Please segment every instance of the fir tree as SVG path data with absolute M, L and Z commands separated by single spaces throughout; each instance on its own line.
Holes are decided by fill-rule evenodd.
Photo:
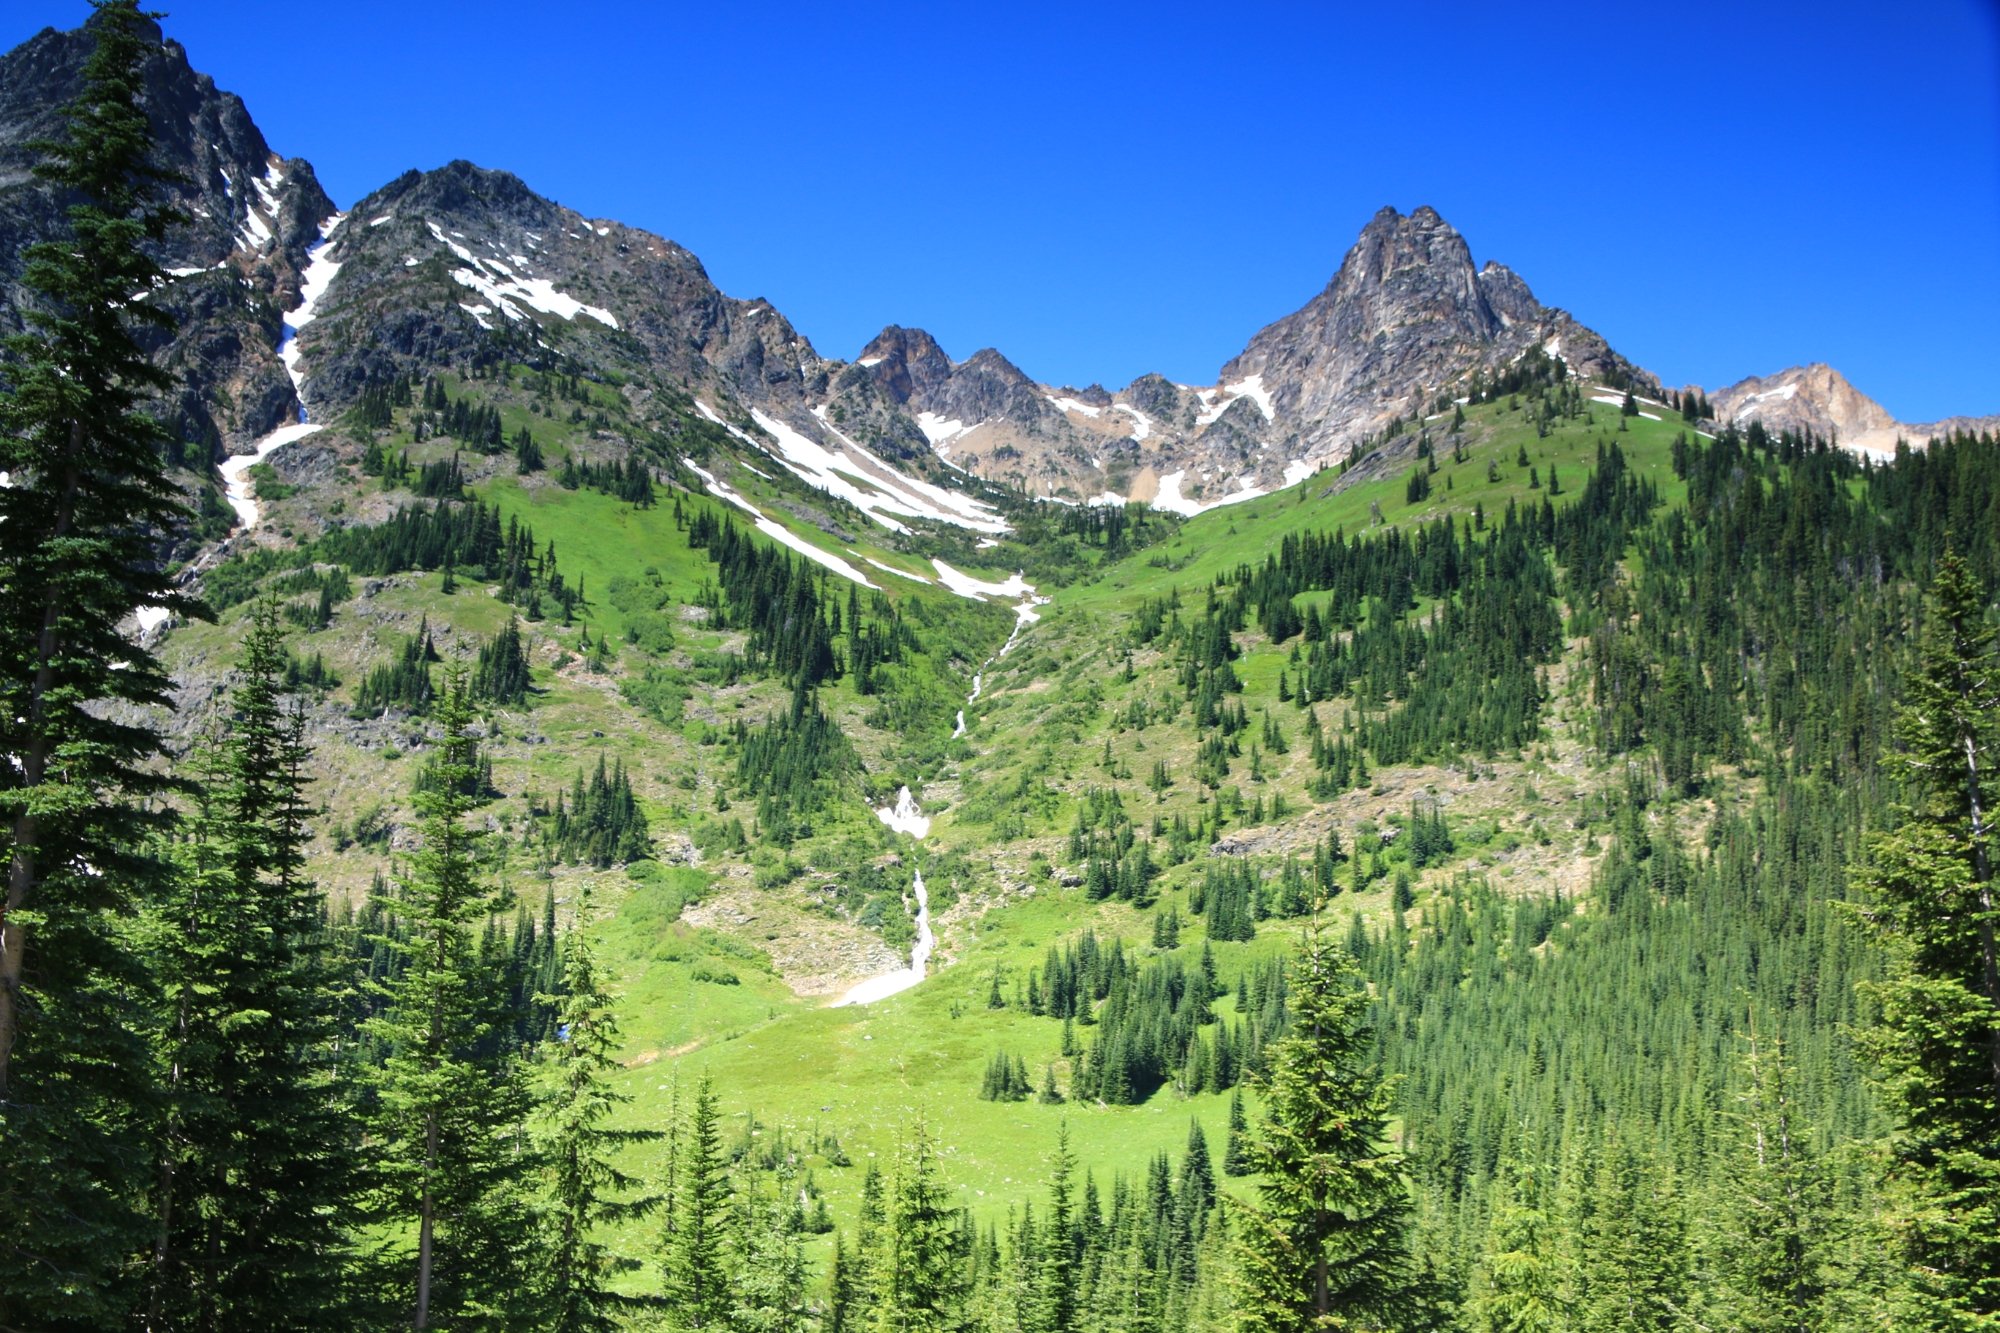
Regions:
M 1051 1170 L 1048 1201 L 1042 1226 L 1042 1237 L 1033 1280 L 1029 1319 L 1025 1321 L 1028 1333 L 1073 1333 L 1078 1326 L 1078 1296 L 1072 1191 L 1072 1179 L 1077 1165 L 1065 1121 L 1058 1126 L 1056 1146 L 1050 1161 Z
M 643 1193 L 640 1182 L 616 1166 L 611 1157 L 624 1146 L 659 1139 L 658 1131 L 613 1128 L 605 1123 L 628 1098 L 606 1086 L 617 1062 L 618 1031 L 609 994 L 604 991 L 592 950 L 582 934 L 573 930 L 563 941 L 561 997 L 542 997 L 557 1006 L 558 1028 L 541 1065 L 536 1111 L 537 1149 L 545 1170 L 549 1231 L 538 1258 L 545 1274 L 546 1327 L 554 1333 L 585 1333 L 623 1327 L 622 1315 L 651 1302 L 614 1290 L 616 1278 L 640 1269 L 639 1261 L 613 1251 L 594 1231 L 645 1217 L 660 1205 L 660 1197 Z
M 796 1171 L 789 1163 L 781 1163 L 770 1175 L 769 1189 L 759 1186 L 748 1189 L 734 1233 L 736 1245 L 731 1293 L 730 1333 L 802 1333 L 810 1327 L 805 1293 L 806 1271 L 797 1198 L 799 1187 Z
M 1266 1113 L 1249 1153 L 1251 1167 L 1263 1176 L 1257 1201 L 1239 1205 L 1236 1244 L 1240 1328 L 1278 1332 L 1336 1327 L 1394 1326 L 1415 1282 L 1406 1236 L 1410 1208 L 1401 1155 L 1388 1144 L 1389 1091 L 1369 1063 L 1373 1042 L 1361 1022 L 1366 1003 L 1353 962 L 1313 924 L 1306 931 L 1289 998 L 1293 1018 L 1290 1034 L 1271 1048 Z
M 380 939 L 400 959 L 400 972 L 382 988 L 382 1013 L 367 1024 L 368 1035 L 389 1054 L 375 1075 L 378 1205 L 383 1221 L 413 1234 L 416 1253 L 398 1256 L 405 1273 L 391 1288 L 413 1328 L 504 1326 L 534 1288 L 526 1273 L 532 1219 L 522 1186 L 527 1161 L 519 1133 L 526 1108 L 521 1068 L 510 1043 L 499 1038 L 506 1012 L 496 961 L 483 953 L 476 928 L 499 906 L 493 888 L 480 876 L 480 835 L 468 821 L 476 775 L 471 706 L 463 668 L 452 666 L 436 713 L 442 734 L 430 780 L 416 793 L 422 843 L 397 894 L 381 906 L 399 927 Z
M 677 1130 L 678 1147 L 667 1211 L 663 1262 L 669 1325 L 678 1330 L 728 1330 L 733 1300 L 727 1259 L 732 1233 L 732 1190 L 718 1128 L 719 1114 L 712 1084 L 704 1075 L 684 1125 Z
M 1875 988 L 1883 1014 L 1873 1051 L 1903 1123 L 1894 1145 L 1897 1173 L 1915 1196 L 1905 1242 L 1918 1279 L 1917 1309 L 1904 1315 L 1913 1325 L 1957 1327 L 1970 1320 L 2000 1320 L 2000 961 L 1994 820 L 2000 805 L 2000 661 L 1983 591 L 1964 560 L 1949 550 L 1938 562 L 1918 662 L 1910 677 L 1897 731 L 1903 748 L 1895 760 L 1909 784 L 1910 804 L 1902 826 L 1875 839 L 1865 878 L 1873 898 L 1866 915 L 1890 950 L 1892 974 Z
M 913 1123 L 897 1160 L 890 1189 L 876 1296 L 874 1328 L 880 1333 L 943 1333 L 959 1328 L 966 1294 L 960 1251 L 960 1215 L 948 1202 L 948 1189 L 941 1178 L 936 1149 L 926 1125 L 920 1120 Z
M 1466 1327 L 1476 1333 L 1561 1333 L 1575 1326 L 1570 1289 L 1561 1261 L 1555 1228 L 1542 1205 L 1542 1184 L 1532 1171 L 1515 1167 L 1504 1189 L 1497 1192 L 1480 1266 L 1479 1280 L 1467 1305 Z
M 164 1018 L 159 1061 L 163 1108 L 152 1212 L 156 1230 L 149 1260 L 148 1325 L 175 1328 L 322 1328 L 337 1320 L 342 1304 L 355 1179 L 349 1109 L 336 1089 L 337 987 L 325 953 L 324 909 L 315 885 L 300 874 L 310 834 L 304 713 L 282 708 L 279 691 L 287 658 L 275 605 L 266 601 L 253 610 L 227 735 L 205 751 L 199 802 L 170 887 L 150 913 L 147 942 L 161 986 Z
M 131 299 L 165 279 L 146 251 L 179 217 L 154 202 L 142 73 L 149 27 L 134 0 L 97 0 L 81 94 L 65 109 L 66 139 L 35 144 L 35 173 L 67 207 L 67 234 L 23 251 L 23 332 L 8 336 L 0 380 L 0 508 L 0 755 L 0 853 L 8 875 L 0 911 L 0 1209 L 7 1218 L 0 1326 L 115 1325 L 124 1303 L 113 1291 L 125 1258 L 142 1246 L 136 1171 L 144 1160 L 135 1117 L 147 1068 L 135 998 L 141 987 L 125 924 L 131 903 L 160 879 L 145 833 L 166 818 L 134 804 L 173 785 L 150 763 L 161 751 L 157 732 L 134 716 L 166 701 L 167 681 L 152 653 L 120 636 L 117 624 L 145 604 L 198 614 L 155 562 L 154 538 L 187 517 L 161 459 L 174 443 L 140 402 L 171 382 L 145 359 L 134 326 L 156 335 L 172 323 L 155 305 Z

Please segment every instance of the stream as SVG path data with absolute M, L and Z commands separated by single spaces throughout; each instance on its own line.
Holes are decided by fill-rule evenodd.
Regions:
M 910 897 L 914 898 L 916 935 L 908 966 L 858 982 L 843 994 L 834 1007 L 867 1004 L 914 987 L 923 980 L 936 945 L 926 889 L 920 866 L 913 871 Z M 874 813 L 887 827 L 921 842 L 930 832 L 931 819 L 923 814 L 908 785 L 900 787 L 894 804 L 875 808 Z M 1025 588 L 1023 600 L 1015 608 L 1016 622 L 1005 644 L 975 673 L 967 707 L 977 702 L 982 692 L 984 670 L 1014 647 L 1024 629 L 1041 618 L 1036 609 L 1050 599 L 1035 596 L 1033 587 Z M 953 738 L 963 736 L 968 729 L 963 708 L 957 714 Z

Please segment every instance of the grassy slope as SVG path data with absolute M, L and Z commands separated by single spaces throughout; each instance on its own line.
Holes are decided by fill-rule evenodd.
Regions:
M 1195 739 L 1156 652 L 1134 655 L 1134 679 L 1123 679 L 1125 619 L 1141 600 L 1177 589 L 1195 605 L 1216 574 L 1261 556 L 1292 532 L 1369 527 L 1375 505 L 1390 525 L 1538 497 L 1515 459 L 1523 444 L 1542 478 L 1559 468 L 1566 500 L 1581 491 L 1597 441 L 1613 438 L 1671 502 L 1677 489 L 1665 459 L 1679 422 L 1630 419 L 1623 434 L 1612 406 L 1543 438 L 1502 402 L 1468 412 L 1465 463 L 1452 463 L 1447 421 L 1430 423 L 1440 462 L 1428 503 L 1404 503 L 1405 464 L 1385 478 L 1342 487 L 1329 472 L 1287 491 L 1194 518 L 1160 546 L 1103 566 L 1055 597 L 1009 657 L 988 665 L 966 738 L 948 741 L 951 714 L 1012 624 L 1009 613 L 892 576 L 877 578 L 931 647 L 908 683 L 928 701 L 920 731 L 868 726 L 873 706 L 844 683 L 826 696 L 871 770 L 852 807 L 828 812 L 816 837 L 789 854 L 799 872 L 784 890 L 758 890 L 755 878 L 787 858 L 768 848 L 690 868 L 602 872 L 559 867 L 553 882 L 568 914 L 590 893 L 587 920 L 621 989 L 631 1123 L 660 1126 L 676 1080 L 711 1072 L 729 1112 L 798 1134 L 838 1132 L 857 1165 L 816 1171 L 843 1218 L 870 1153 L 887 1154 L 914 1113 L 938 1128 L 952 1182 L 988 1217 L 1039 1184 L 1058 1119 L 1068 1118 L 1079 1155 L 1101 1174 L 1140 1171 L 1155 1152 L 1180 1150 L 1194 1115 L 1220 1150 L 1227 1099 L 1160 1094 L 1142 1108 L 980 1103 L 979 1076 L 996 1049 L 1023 1057 L 1035 1081 L 1058 1053 L 1060 1024 L 985 1004 L 996 966 L 1011 987 L 1051 944 L 1089 926 L 1136 946 L 1150 937 L 1150 916 L 1055 886 L 1077 797 L 1091 785 L 1119 788 L 1142 832 L 1154 814 L 1200 816 L 1208 797 L 1188 779 Z M 593 676 L 574 660 L 576 629 L 533 625 L 539 696 L 529 711 L 500 713 L 489 747 L 504 800 L 493 811 L 503 831 L 521 828 L 520 793 L 550 793 L 602 756 L 626 762 L 658 835 L 682 835 L 715 816 L 715 785 L 734 760 L 705 741 L 740 717 L 753 722 L 783 702 L 770 682 L 710 688 L 688 674 L 688 655 L 733 646 L 741 637 L 682 622 L 663 664 L 686 676 L 691 700 L 679 724 L 663 725 L 626 704 L 615 685 L 648 659 L 624 644 L 609 677 Z M 1547 745 L 1455 769 L 1377 773 L 1374 787 L 1318 808 L 1303 791 L 1307 765 L 1296 710 L 1273 697 L 1285 656 L 1251 631 L 1239 669 L 1253 720 L 1268 706 L 1295 743 L 1253 784 L 1241 759 L 1230 779 L 1247 801 L 1281 792 L 1297 814 L 1269 830 L 1273 852 L 1337 826 L 1347 839 L 1400 816 L 1425 788 L 1449 797 L 1466 864 L 1535 884 L 1587 872 L 1591 828 L 1583 810 L 1595 778 L 1576 763 L 1557 708 Z M 921 987 L 864 1009 L 829 1010 L 797 996 L 766 959 L 798 931 L 853 945 L 854 929 L 802 905 L 803 892 L 891 849 L 942 866 L 941 969 Z M 505 455 L 488 466 L 479 493 L 555 545 L 565 576 L 587 580 L 592 631 L 622 639 L 627 619 L 608 596 L 614 579 L 657 579 L 668 607 L 694 600 L 713 568 L 674 528 L 671 494 L 643 512 L 596 493 L 514 476 Z M 457 643 L 496 632 L 511 610 L 473 586 L 444 598 L 437 575 L 399 575 L 342 610 L 333 627 L 309 640 L 346 678 L 335 713 L 369 663 L 383 659 L 425 613 Z M 333 823 L 404 801 L 425 727 L 417 719 L 321 742 L 322 794 Z M 759 507 L 827 550 L 927 572 L 927 562 L 841 505 L 716 458 L 712 464 Z M 538 413 L 490 382 L 467 387 L 500 404 L 506 434 L 530 425 L 555 468 L 570 449 L 606 458 L 584 429 Z M 866 808 L 903 780 L 918 784 L 935 830 L 922 848 L 883 829 Z M 180 665 L 226 660 L 237 612 L 222 626 L 178 630 L 170 647 Z M 317 864 L 326 883 L 355 893 L 388 856 L 324 847 Z M 1290 945 L 1291 930 L 1274 923 L 1253 942 L 1216 947 L 1224 979 Z M 975 576 L 1001 578 L 1031 556 L 1005 544 L 986 563 L 952 559 Z M 1200 858 L 1163 876 L 1161 905 L 1184 904 Z M 531 902 L 546 880 L 519 849 L 507 874 Z M 1340 904 L 1378 918 L 1388 911 L 1386 880 Z M 1119 720 L 1134 700 L 1181 714 L 1137 729 Z M 842 540 L 797 517 L 798 508 L 833 514 L 854 540 Z M 1164 758 L 1178 781 L 1157 796 L 1143 779 Z M 410 447 L 416 463 L 450 452 L 437 441 Z M 618 416 L 622 400 L 598 390 L 592 406 Z M 709 497 L 686 495 L 683 510 L 724 508 Z M 624 1239 L 638 1253 L 651 1244 L 642 1228 Z M 1200 949 L 1199 927 L 1184 932 L 1184 950 Z
M 1220 1150 L 1227 1099 L 1159 1093 L 1144 1107 L 997 1105 L 976 1100 L 980 1074 L 996 1049 L 1022 1056 L 1035 1082 L 1059 1050 L 1060 1023 L 985 1004 L 995 966 L 1011 981 L 1039 962 L 1047 945 L 1089 926 L 1136 946 L 1149 938 L 1151 916 L 1054 887 L 1046 867 L 1061 863 L 1075 796 L 1088 786 L 1118 786 L 1142 828 L 1154 812 L 1194 814 L 1201 804 L 1190 781 L 1157 798 L 1141 784 L 1155 756 L 1185 761 L 1194 747 L 1185 719 L 1133 733 L 1112 720 L 1132 698 L 1165 698 L 1178 687 L 1151 678 L 1142 654 L 1134 681 L 1121 680 L 1123 619 L 1141 599 L 1177 588 L 1192 598 L 1218 573 L 1262 554 L 1288 533 L 1369 526 L 1371 503 L 1395 524 L 1540 498 L 1515 460 L 1523 443 L 1544 482 L 1553 463 L 1564 480 L 1559 505 L 1580 492 L 1599 439 L 1616 440 L 1638 473 L 1654 481 L 1669 504 L 1680 495 L 1666 458 L 1679 422 L 1630 419 L 1619 433 L 1617 409 L 1595 404 L 1592 423 L 1566 423 L 1542 441 L 1522 417 L 1498 403 L 1469 413 L 1465 463 L 1454 464 L 1443 438 L 1432 500 L 1412 507 L 1403 500 L 1406 467 L 1391 477 L 1338 490 L 1329 472 L 1296 489 L 1197 517 L 1164 545 L 1109 566 L 1089 582 L 1061 590 L 1009 658 L 989 668 L 964 752 L 924 793 L 936 824 L 922 855 L 958 846 L 978 851 L 1002 881 L 1034 890 L 1000 895 L 979 915 L 947 915 L 939 926 L 949 964 L 921 987 L 865 1009 L 787 1011 L 755 1029 L 632 1069 L 625 1082 L 634 1122 L 659 1124 L 676 1074 L 712 1073 L 730 1111 L 808 1137 L 815 1126 L 837 1129 L 857 1166 L 845 1171 L 815 1168 L 843 1218 L 869 1152 L 887 1153 L 911 1115 L 920 1113 L 941 1131 L 949 1174 L 967 1203 L 987 1218 L 1039 1187 L 1057 1121 L 1067 1118 L 1080 1156 L 1103 1173 L 1139 1171 L 1156 1152 L 1180 1150 L 1192 1115 Z M 1453 771 L 1378 772 L 1375 787 L 1318 810 L 1304 794 L 1304 746 L 1272 760 L 1265 792 L 1285 791 L 1302 826 L 1385 824 L 1401 816 L 1415 790 L 1445 790 L 1465 856 L 1442 875 L 1481 864 L 1528 887 L 1587 872 L 1591 829 L 1578 813 L 1595 782 L 1575 768 L 1557 719 L 1543 752 Z M 1269 704 L 1296 738 L 1296 710 L 1275 706 L 1275 680 L 1285 657 L 1252 634 L 1241 672 L 1252 713 Z M 1270 922 L 1254 942 L 1215 947 L 1225 979 L 1292 944 L 1293 928 Z M 1377 920 L 1388 914 L 1387 880 L 1339 904 Z M 1198 861 L 1166 873 L 1160 907 L 1184 904 Z M 994 805 L 1026 820 L 1026 836 L 997 842 L 986 816 Z M 1105 736 L 1113 737 L 1112 772 L 1099 763 Z M 1184 952 L 1201 948 L 1198 926 L 1184 931 Z M 1500 459 L 1499 481 L 1487 481 L 1487 458 Z

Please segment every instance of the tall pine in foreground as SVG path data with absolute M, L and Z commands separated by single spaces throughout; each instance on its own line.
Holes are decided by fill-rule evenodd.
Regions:
M 1265 1116 L 1249 1147 L 1249 1168 L 1262 1175 L 1258 1200 L 1238 1205 L 1235 1230 L 1239 1327 L 1247 1333 L 1303 1333 L 1307 1330 L 1396 1328 L 1419 1282 L 1408 1248 L 1410 1205 L 1401 1154 L 1388 1143 L 1389 1091 L 1371 1063 L 1369 1036 L 1362 1021 L 1367 1001 L 1354 963 L 1312 921 L 1291 971 L 1292 1028 L 1271 1050 Z
M 668 1327 L 679 1330 L 723 1330 L 729 1328 L 732 1300 L 727 1259 L 733 1233 L 732 1192 L 727 1158 L 720 1140 L 718 1103 L 709 1079 L 703 1076 L 685 1124 L 674 1123 L 674 1151 L 666 1210 L 663 1263 Z
M 546 1275 L 547 1328 L 553 1333 L 593 1333 L 623 1326 L 621 1316 L 649 1302 L 613 1290 L 616 1277 L 638 1270 L 640 1263 L 609 1248 L 596 1233 L 602 1227 L 642 1218 L 659 1206 L 660 1198 L 641 1192 L 641 1183 L 618 1168 L 611 1157 L 625 1145 L 659 1139 L 657 1131 L 613 1129 L 605 1123 L 627 1097 L 609 1089 L 606 1080 L 616 1065 L 617 1025 L 590 946 L 580 932 L 572 931 L 563 941 L 562 989 L 555 1040 L 547 1045 L 540 1070 L 536 1113 L 537 1147 L 547 1180 L 548 1226 L 539 1261 Z
M 481 950 L 481 930 L 500 904 L 479 863 L 480 835 L 468 822 L 475 772 L 473 717 L 465 670 L 452 666 L 435 717 L 443 736 L 416 796 L 421 843 L 397 892 L 383 906 L 402 927 L 380 939 L 402 957 L 402 971 L 385 987 L 383 1012 L 368 1024 L 369 1036 L 389 1052 L 376 1077 L 377 1110 L 372 1132 L 380 1220 L 415 1246 L 396 1257 L 387 1297 L 411 1328 L 504 1329 L 522 1326 L 534 1290 L 528 1274 L 534 1224 L 524 1181 L 528 1162 L 523 1133 L 527 1105 L 521 1063 L 506 1033 L 502 974 Z
M 160 739 L 133 708 L 165 703 L 167 682 L 152 654 L 120 636 L 116 626 L 142 604 L 192 612 L 153 559 L 152 536 L 185 514 L 161 463 L 166 434 L 140 403 L 169 382 L 141 353 L 133 326 L 167 324 L 165 314 L 132 298 L 163 276 L 141 247 L 164 234 L 177 215 L 152 201 L 148 122 L 140 103 L 148 25 L 133 0 L 97 0 L 82 93 L 66 110 L 66 139 L 38 144 L 37 174 L 67 206 L 67 235 L 27 248 L 22 302 L 27 331 L 7 338 L 0 368 L 0 491 L 0 755 L 0 857 L 7 877 L 0 912 L 0 1211 L 8 1220 L 0 1247 L 0 1326 L 105 1326 L 117 1322 L 122 1261 L 144 1242 L 138 1211 L 145 1136 L 134 1120 L 147 1069 L 139 1017 L 141 984 L 125 924 L 130 904 L 160 879 L 147 831 L 165 819 L 137 804 L 171 785 L 154 766 Z
M 1986 596 L 1963 559 L 1949 551 L 1939 560 L 1919 654 L 1897 727 L 1902 748 L 1895 759 L 1910 787 L 1903 824 L 1876 839 L 1863 878 L 1873 897 L 1865 914 L 1891 951 L 1891 976 L 1874 987 L 1883 1017 L 1873 1045 L 1890 1100 L 1901 1113 L 1902 1127 L 1894 1141 L 1895 1175 L 1907 1191 L 1904 1235 L 1914 1279 L 1913 1306 L 1900 1315 L 1909 1328 L 2000 1328 L 2000 946 L 2000 910 L 1996 910 L 1996 807 L 2000 807 L 2000 661 Z
M 889 1191 L 883 1250 L 876 1278 L 874 1329 L 881 1333 L 947 1333 L 962 1326 L 966 1297 L 964 1261 L 960 1246 L 962 1211 L 950 1204 L 950 1191 L 941 1174 L 936 1145 L 926 1124 L 920 1118 L 913 1122 L 895 1164 Z
M 355 1145 L 335 1063 L 338 990 L 327 961 L 323 899 L 302 870 L 310 834 L 303 713 L 283 707 L 280 690 L 288 659 L 275 603 L 254 608 L 226 728 L 201 776 L 199 803 L 180 847 L 176 875 L 148 917 L 146 940 L 162 993 L 158 1072 L 163 1108 L 150 1209 L 155 1230 L 148 1258 L 147 1327 L 178 1329 L 322 1329 L 335 1325 L 343 1306 Z

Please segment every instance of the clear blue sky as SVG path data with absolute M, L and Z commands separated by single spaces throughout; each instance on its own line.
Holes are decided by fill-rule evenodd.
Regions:
M 1467 236 L 1476 260 L 1498 259 L 1669 383 L 1720 384 L 1814 359 L 1831 362 L 1903 420 L 2000 411 L 2000 21 L 1995 0 L 1567 6 L 1465 4 L 947 5 L 588 3 L 345 0 L 338 4 L 165 0 L 167 30 L 221 86 L 241 94 L 278 152 L 309 158 L 342 206 L 402 171 L 462 157 L 510 171 L 568 206 L 663 233 L 695 251 L 730 295 L 769 298 L 826 354 L 851 358 L 884 323 L 928 327 L 955 358 L 992 344 L 1043 381 L 1118 386 L 1148 369 L 1202 384 L 1262 326 L 1319 290 L 1375 209 L 1431 204 Z M 83 18 L 83 0 L 5 0 L 0 45 Z

